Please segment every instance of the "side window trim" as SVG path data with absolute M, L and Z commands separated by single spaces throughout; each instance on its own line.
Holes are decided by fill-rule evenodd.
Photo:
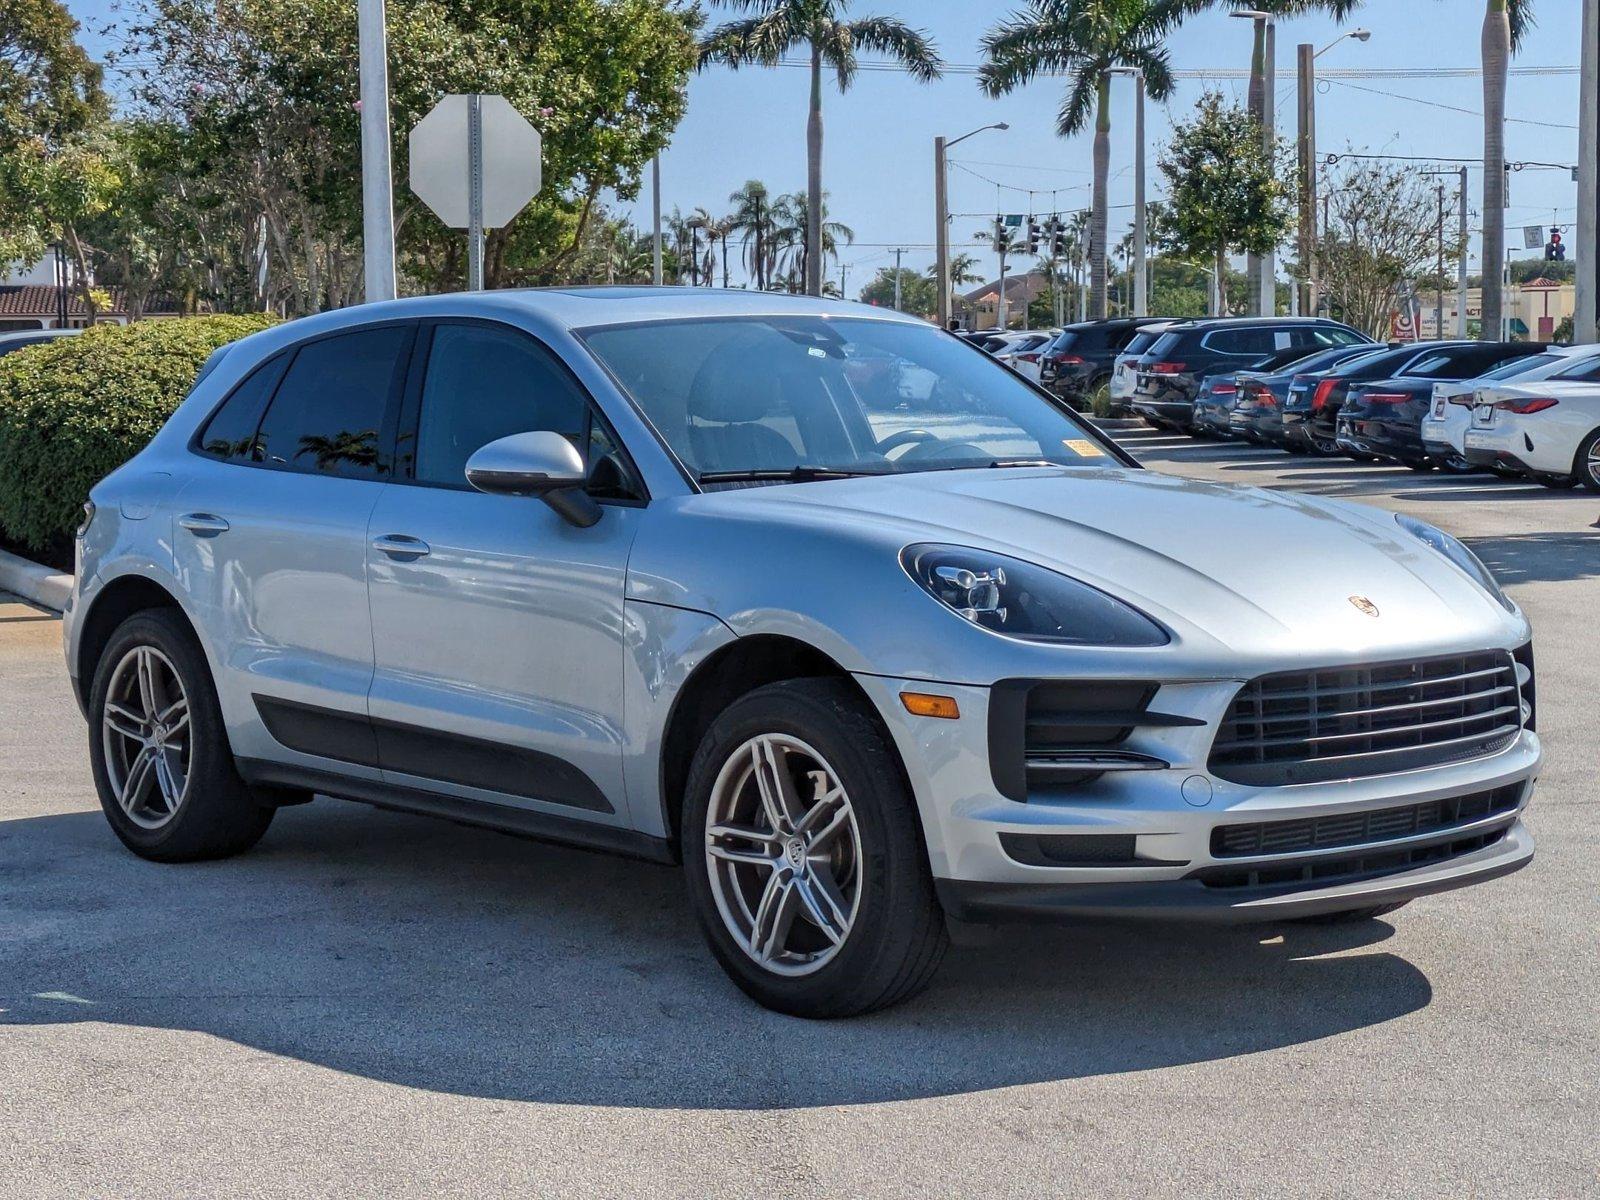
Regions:
M 414 341 L 409 368 L 402 394 L 393 447 L 395 468 L 390 481 L 409 486 L 461 491 L 474 490 L 467 484 L 437 483 L 416 478 L 416 448 L 420 430 L 422 395 L 435 332 L 441 326 L 472 326 L 499 331 L 525 339 L 547 355 L 574 387 L 585 408 L 584 432 L 585 448 L 591 442 L 596 420 L 623 459 L 631 485 L 641 494 L 638 498 L 595 497 L 596 503 L 641 508 L 649 503 L 649 492 L 630 452 L 600 409 L 592 394 L 560 354 L 540 337 L 512 324 L 486 318 L 462 316 L 424 318 Z M 398 446 L 401 439 L 409 439 L 411 450 L 403 459 Z

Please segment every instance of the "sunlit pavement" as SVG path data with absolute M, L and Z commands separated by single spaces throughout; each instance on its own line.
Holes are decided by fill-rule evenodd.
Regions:
M 284 812 L 256 852 L 231 862 L 164 868 L 133 859 L 109 835 L 92 796 L 83 723 L 67 690 L 54 618 L 17 603 L 0 606 L 0 1196 L 618 1195 L 1396 1196 L 1593 1196 L 1600 1176 L 1600 987 L 1594 777 L 1600 754 L 1600 496 L 1314 459 L 1115 426 L 1114 433 L 1152 468 L 1212 480 L 1305 490 L 1413 512 L 1466 539 L 1494 568 L 1536 622 L 1541 726 L 1549 761 L 1530 819 L 1540 850 L 1532 868 L 1483 888 L 1423 899 L 1387 919 L 1355 926 L 1214 930 L 1105 926 L 1011 933 L 990 946 L 953 951 L 930 993 L 903 1008 L 853 1023 L 806 1024 L 759 1011 L 730 986 L 701 947 L 672 872 L 326 800 Z

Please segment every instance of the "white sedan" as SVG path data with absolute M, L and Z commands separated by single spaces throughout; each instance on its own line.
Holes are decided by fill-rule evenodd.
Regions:
M 992 352 L 996 359 L 1037 383 L 1040 378 L 1040 357 L 1044 347 L 1054 340 L 1055 332 L 1049 331 L 1016 332 L 1008 336 L 1006 344 Z
M 1526 474 L 1549 487 L 1564 488 L 1580 484 L 1600 492 L 1600 355 L 1563 377 L 1480 389 L 1462 442 L 1467 461 L 1481 465 L 1501 465 Z
M 1481 376 L 1472 379 L 1440 382 L 1433 385 L 1430 409 L 1422 421 L 1420 433 L 1424 448 L 1437 461 L 1452 469 L 1465 468 L 1465 436 L 1472 423 L 1471 416 L 1479 392 L 1489 387 L 1515 383 L 1519 385 L 1551 378 L 1568 378 L 1570 373 L 1588 371 L 1600 363 L 1600 346 L 1585 345 L 1570 347 L 1551 346 L 1544 353 L 1511 359 Z

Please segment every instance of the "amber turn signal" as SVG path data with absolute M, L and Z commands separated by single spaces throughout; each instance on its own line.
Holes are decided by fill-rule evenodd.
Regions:
M 906 710 L 914 715 L 945 719 L 958 719 L 960 715 L 958 704 L 953 697 L 911 692 L 902 692 L 900 697 Z

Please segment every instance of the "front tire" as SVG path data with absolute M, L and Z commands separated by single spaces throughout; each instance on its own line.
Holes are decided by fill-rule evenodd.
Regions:
M 767 685 L 736 700 L 707 731 L 691 765 L 680 832 L 688 889 L 712 952 L 738 987 L 767 1008 L 805 1018 L 836 1018 L 856 1015 L 895 1005 L 927 987 L 949 943 L 942 910 L 937 902 L 915 805 L 893 749 L 869 705 L 843 680 L 807 679 Z
M 97 665 L 89 694 L 91 769 L 103 810 L 116 836 L 135 854 L 154 861 L 181 862 L 230 856 L 253 846 L 269 827 L 274 810 L 259 804 L 237 772 L 206 658 L 193 633 L 174 610 L 158 609 L 133 614 L 113 633 Z

